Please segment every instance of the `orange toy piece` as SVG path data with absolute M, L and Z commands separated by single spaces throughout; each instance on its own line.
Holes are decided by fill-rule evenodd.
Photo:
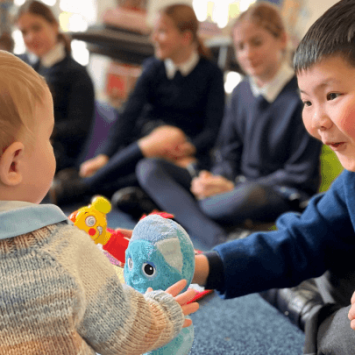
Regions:
M 96 244 L 101 244 L 105 250 L 122 263 L 125 263 L 125 250 L 127 249 L 129 241 L 121 232 L 108 228 L 107 223 L 106 214 L 111 211 L 111 203 L 105 198 L 97 195 L 92 201 L 90 205 L 81 208 L 71 214 L 69 218 L 78 228 L 87 232 Z

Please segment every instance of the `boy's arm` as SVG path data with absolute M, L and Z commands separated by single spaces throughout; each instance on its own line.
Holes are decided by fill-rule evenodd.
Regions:
M 224 284 L 224 274 L 223 265 L 222 261 L 217 252 L 211 251 L 203 254 L 199 254 L 195 256 L 195 271 L 194 276 L 192 282 L 203 286 L 207 289 L 222 289 Z
M 232 298 L 276 287 L 281 288 L 294 286 L 306 279 L 319 276 L 333 266 L 340 268 L 344 260 L 351 259 L 355 252 L 354 227 L 348 213 L 355 214 L 354 194 L 350 194 L 352 188 L 355 184 L 355 173 L 345 172 L 333 184 L 330 190 L 325 194 L 314 197 L 303 214 L 289 213 L 285 214 L 278 219 L 277 224 L 278 230 L 271 232 L 260 232 L 250 235 L 246 238 L 219 245 L 214 248 L 216 256 L 220 261 L 216 263 L 209 263 L 209 274 L 213 276 L 215 265 L 222 265 L 224 272 L 216 272 L 220 275 L 219 282 L 215 288 L 223 298 Z M 205 287 L 212 288 L 211 282 L 207 281 Z M 195 278 L 199 277 L 198 273 Z

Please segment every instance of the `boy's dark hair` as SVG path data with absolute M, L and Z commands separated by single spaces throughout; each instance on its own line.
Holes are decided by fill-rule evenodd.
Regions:
M 296 73 L 309 68 L 314 64 L 319 62 L 323 59 L 332 56 L 339 55 L 351 65 L 355 67 L 355 0 L 341 0 L 325 12 L 310 28 L 299 44 L 294 56 L 293 65 Z

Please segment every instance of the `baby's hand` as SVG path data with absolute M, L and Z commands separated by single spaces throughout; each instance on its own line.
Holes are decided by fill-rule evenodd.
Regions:
M 352 305 L 349 311 L 348 316 L 348 317 L 350 321 L 350 325 L 353 330 L 355 330 L 355 291 L 351 299 L 351 303 Z
M 199 303 L 195 302 L 188 304 L 187 303 L 193 299 L 196 294 L 196 290 L 190 289 L 181 294 L 178 294 L 185 288 L 187 281 L 185 280 L 181 280 L 176 283 L 168 288 L 165 292 L 173 296 L 180 305 L 185 316 L 195 312 L 199 309 Z M 185 319 L 184 323 L 183 328 L 190 326 L 192 323 L 192 319 Z M 148 287 L 147 292 L 154 290 Z

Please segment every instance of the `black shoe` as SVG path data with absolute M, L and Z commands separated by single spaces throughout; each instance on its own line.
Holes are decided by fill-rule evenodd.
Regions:
M 260 293 L 262 297 L 276 308 L 282 313 L 289 318 L 290 321 L 304 332 L 306 322 L 309 320 L 312 314 L 312 310 L 319 307 L 316 307 L 324 304 L 323 300 L 313 279 L 311 279 L 303 282 L 299 285 L 293 288 L 273 289 Z
M 86 204 L 90 199 L 88 193 L 88 188 L 83 182 L 82 178 L 76 178 L 78 179 L 64 180 L 54 179 L 48 193 L 50 198 L 51 203 L 61 206 L 75 203 L 79 203 Z
M 138 219 L 144 214 L 148 214 L 156 210 L 158 211 L 160 209 L 141 188 L 137 187 L 127 187 L 119 190 L 112 195 L 111 202 L 112 206 L 128 214 L 137 219 Z

